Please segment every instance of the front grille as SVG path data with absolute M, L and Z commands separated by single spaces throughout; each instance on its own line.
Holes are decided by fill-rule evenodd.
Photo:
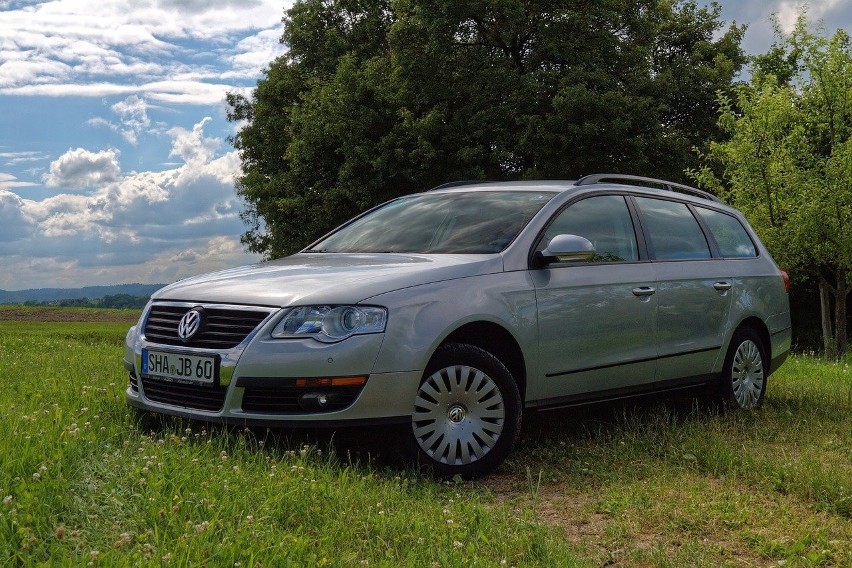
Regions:
M 137 392 L 138 390 L 138 380 L 134 372 L 131 371 L 129 374 L 129 385 L 132 391 Z
M 145 339 L 152 343 L 210 349 L 229 349 L 237 346 L 269 315 L 268 311 L 204 307 L 200 330 L 190 340 L 184 341 L 178 335 L 178 326 L 181 319 L 192 307 L 168 305 L 152 305 L 146 321 L 144 331 Z
M 227 386 L 208 386 L 177 383 L 142 377 L 142 383 L 145 397 L 156 402 L 189 408 L 210 411 L 220 411 L 223 405 L 227 391 Z
M 245 387 L 242 402 L 242 410 L 249 412 L 271 414 L 301 414 L 329 412 L 343 409 L 351 405 L 364 386 L 340 386 L 324 388 L 320 387 L 298 387 L 294 385 L 280 385 L 282 386 Z M 300 396 L 309 392 L 322 392 L 326 394 L 328 401 L 327 405 L 321 409 L 303 409 L 298 402 Z

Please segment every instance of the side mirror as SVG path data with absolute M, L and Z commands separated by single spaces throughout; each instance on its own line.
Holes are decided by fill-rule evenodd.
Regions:
M 545 263 L 558 261 L 559 262 L 586 261 L 592 259 L 596 253 L 594 246 L 588 239 L 580 236 L 569 234 L 560 234 L 553 237 L 545 249 L 540 252 Z

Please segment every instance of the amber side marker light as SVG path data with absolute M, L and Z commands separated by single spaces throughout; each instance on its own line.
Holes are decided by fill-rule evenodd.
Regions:
M 349 386 L 361 386 L 365 384 L 367 380 L 367 376 L 347 376 L 343 377 L 327 377 L 305 378 L 298 378 L 295 383 L 297 387 L 326 387 Z

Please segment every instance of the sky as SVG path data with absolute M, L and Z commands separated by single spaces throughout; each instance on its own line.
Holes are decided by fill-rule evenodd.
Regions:
M 267 64 L 287 50 L 280 42 L 282 17 L 291 0 L 0 0 L 0 290 L 136 283 L 168 283 L 192 275 L 259 261 L 260 257 L 246 252 L 238 239 L 246 229 L 238 214 L 244 209 L 233 187 L 241 162 L 228 140 L 240 125 L 226 121 L 226 92 L 249 95 Z M 750 25 L 742 47 L 749 53 L 763 53 L 773 41 L 769 14 L 775 12 L 783 29 L 792 29 L 800 2 L 792 0 L 721 0 L 723 20 Z M 829 33 L 840 27 L 852 32 L 852 0 L 811 0 L 809 11 L 812 20 L 823 20 Z

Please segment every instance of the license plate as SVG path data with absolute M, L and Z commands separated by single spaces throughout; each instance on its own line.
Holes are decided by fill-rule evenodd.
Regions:
M 218 358 L 214 356 L 199 356 L 177 353 L 142 349 L 142 375 L 147 377 L 167 380 L 177 382 L 183 382 L 199 384 L 215 384 L 218 373 Z

